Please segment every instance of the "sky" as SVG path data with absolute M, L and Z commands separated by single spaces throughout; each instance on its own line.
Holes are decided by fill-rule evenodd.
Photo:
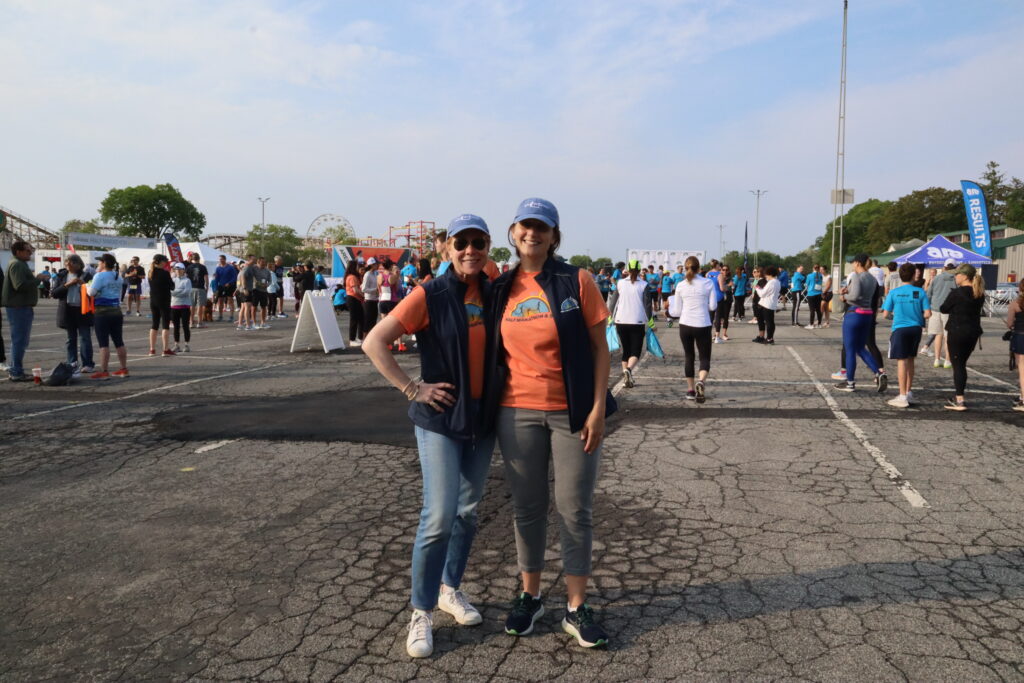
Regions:
M 562 253 L 623 258 L 628 248 L 706 250 L 709 257 L 741 246 L 748 221 L 750 250 L 755 247 L 755 188 L 764 190 L 756 239 L 761 248 L 788 255 L 810 246 L 833 216 L 842 13 L 842 0 L 449 0 L 445 2 L 212 0 L 0 0 L 0 205 L 57 230 L 69 219 L 95 219 L 104 196 L 114 187 L 171 182 L 208 217 L 207 233 L 243 233 L 261 218 L 259 197 L 268 197 L 265 220 L 305 231 L 322 213 L 346 216 L 360 236 L 382 237 L 390 226 L 423 219 L 441 226 L 463 212 L 480 214 L 501 246 L 521 199 L 537 195 L 555 202 L 561 214 Z M 991 159 L 1010 175 L 1024 176 L 1023 88 L 1024 3 L 1014 0 L 850 0 L 845 186 L 856 191 L 856 200 L 890 199 L 931 186 L 957 188 L 960 178 L 977 178 Z

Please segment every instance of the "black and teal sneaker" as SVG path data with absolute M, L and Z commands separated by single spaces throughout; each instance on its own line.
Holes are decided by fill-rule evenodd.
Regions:
M 509 613 L 506 619 L 505 630 L 508 635 L 523 636 L 532 632 L 535 623 L 544 613 L 544 608 L 541 600 L 532 596 L 524 591 L 518 597 L 514 599 Z
M 606 647 L 608 643 L 608 636 L 600 625 L 595 622 L 593 609 L 583 603 L 575 612 L 567 611 L 562 623 L 563 630 L 576 638 L 579 645 L 585 648 L 593 648 Z

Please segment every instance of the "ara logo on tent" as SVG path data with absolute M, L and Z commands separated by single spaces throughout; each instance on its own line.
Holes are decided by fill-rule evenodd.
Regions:
M 965 255 L 964 252 L 955 249 L 934 247 L 928 247 L 927 253 L 930 257 L 938 259 L 947 259 L 951 258 L 957 260 L 963 259 Z

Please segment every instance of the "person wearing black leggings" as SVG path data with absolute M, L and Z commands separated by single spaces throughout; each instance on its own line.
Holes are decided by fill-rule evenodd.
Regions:
M 764 279 L 757 281 L 765 284 L 754 287 L 757 295 L 760 315 L 758 319 L 758 336 L 754 338 L 753 342 L 774 345 L 775 319 L 775 314 L 779 306 L 781 289 L 778 279 L 779 269 L 775 266 L 769 266 L 764 269 Z
M 645 308 L 646 281 L 640 275 L 640 265 L 638 260 L 631 259 L 624 277 L 614 284 L 618 293 L 612 314 L 621 347 L 621 357 L 624 387 L 631 388 L 635 385 L 632 373 L 640 358 L 644 345 L 646 329 L 647 315 Z
M 702 404 L 706 398 L 705 382 L 710 369 L 712 326 L 711 315 L 718 307 L 716 290 L 711 281 L 699 274 L 700 262 L 696 257 L 689 256 L 684 263 L 686 278 L 678 283 L 676 290 L 676 303 L 679 307 L 678 313 L 680 338 L 685 357 L 685 376 L 688 386 L 686 398 Z M 695 354 L 700 358 L 699 374 L 695 373 Z
M 723 294 L 722 300 L 718 302 L 714 318 L 714 343 L 728 341 L 728 328 L 734 297 L 734 286 L 729 267 L 722 264 L 718 278 L 719 288 Z
M 964 401 L 967 379 L 967 362 L 982 333 L 980 320 L 984 301 L 984 280 L 974 267 L 968 264 L 962 264 L 956 269 L 954 277 L 957 286 L 948 296 L 940 308 L 941 313 L 949 315 L 946 331 L 949 356 L 953 369 L 955 397 L 949 400 L 944 407 L 949 410 L 960 411 L 967 410 Z

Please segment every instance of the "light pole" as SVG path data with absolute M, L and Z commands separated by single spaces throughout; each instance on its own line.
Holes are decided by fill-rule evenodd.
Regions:
M 260 248 L 259 250 L 262 254 L 262 244 L 265 239 L 265 206 L 266 202 L 270 200 L 270 197 L 264 198 L 258 196 L 258 200 L 261 204 L 261 219 L 260 242 Z
M 720 244 L 719 259 L 724 261 L 724 246 L 723 231 L 726 226 L 724 224 L 720 224 L 716 226 L 719 230 L 720 236 Z
M 767 190 L 758 189 L 749 191 L 756 196 L 755 232 L 755 252 L 754 265 L 758 266 L 759 244 L 759 205 L 761 196 L 767 193 Z

